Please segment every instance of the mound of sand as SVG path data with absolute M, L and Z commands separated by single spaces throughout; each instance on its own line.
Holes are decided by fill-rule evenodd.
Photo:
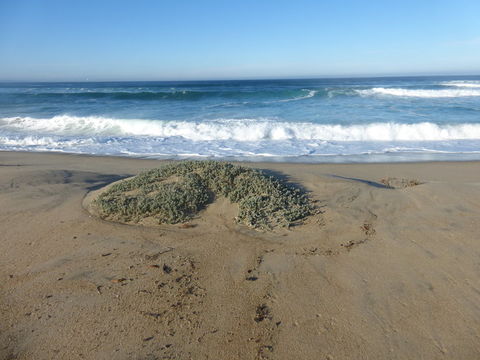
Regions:
M 196 215 L 217 197 L 224 197 L 237 204 L 240 209 L 235 221 L 257 229 L 271 229 L 281 226 L 289 226 L 313 213 L 314 207 L 303 192 L 257 170 L 228 163 L 215 161 L 187 161 L 171 164 L 144 172 L 132 178 L 118 182 L 102 191 L 92 203 L 96 213 L 103 219 L 126 223 L 143 223 L 172 224 L 186 222 Z

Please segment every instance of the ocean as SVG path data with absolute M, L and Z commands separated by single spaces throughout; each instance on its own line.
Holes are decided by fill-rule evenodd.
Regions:
M 168 159 L 191 158 L 209 158 L 252 161 L 320 162 L 374 162 L 393 161 L 480 160 L 480 76 L 457 76 L 453 77 L 415 77 L 221 81 L 155 82 L 0 83 L 0 150 L 58 152 Z

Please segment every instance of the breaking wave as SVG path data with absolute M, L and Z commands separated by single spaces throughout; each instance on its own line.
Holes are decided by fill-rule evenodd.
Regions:
M 141 136 L 159 138 L 167 138 L 178 137 L 194 141 L 234 140 L 240 142 L 270 140 L 312 140 L 335 141 L 426 141 L 480 139 L 480 124 L 467 124 L 441 125 L 428 122 L 409 124 L 403 124 L 394 122 L 347 125 L 318 124 L 306 122 L 283 122 L 265 118 L 247 119 L 228 119 L 206 120 L 201 122 L 148 120 L 134 119 L 121 119 L 98 117 L 82 117 L 63 115 L 50 118 L 16 117 L 4 118 L 0 119 L 0 133 L 13 133 L 25 135 L 50 135 L 74 137 L 79 136 L 107 136 L 124 137 Z
M 450 82 L 445 82 L 441 85 L 454 87 L 475 88 L 480 88 L 480 81 L 452 81 Z
M 463 88 L 455 89 L 416 89 L 394 88 L 387 88 L 379 87 L 375 88 L 360 90 L 356 90 L 359 95 L 364 96 L 373 96 L 377 95 L 404 97 L 433 98 L 446 98 L 469 97 L 475 97 L 480 96 L 480 89 L 461 89 Z M 469 86 L 472 87 L 477 87 L 475 86 Z

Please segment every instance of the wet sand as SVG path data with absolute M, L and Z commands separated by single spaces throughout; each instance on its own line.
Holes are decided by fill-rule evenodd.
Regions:
M 235 223 L 236 207 L 224 200 L 216 201 L 190 223 L 192 227 L 169 225 L 146 227 L 123 225 L 103 221 L 89 214 L 82 205 L 87 194 L 117 180 L 160 165 L 162 161 L 55 154 L 0 152 L 0 359 L 414 359 L 480 359 L 480 162 L 380 164 L 316 164 L 252 163 L 247 165 L 267 170 L 305 188 L 321 211 L 303 225 L 268 233 L 254 231 Z M 379 180 L 386 177 L 418 179 L 421 185 L 395 189 L 386 188 Z

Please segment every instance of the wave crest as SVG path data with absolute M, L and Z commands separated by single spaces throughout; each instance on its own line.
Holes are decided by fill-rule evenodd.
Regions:
M 406 97 L 431 98 L 445 98 L 468 97 L 473 97 L 480 96 L 480 89 L 442 89 L 438 90 L 428 89 L 416 89 L 394 88 L 384 88 L 380 87 L 378 88 L 367 89 L 361 90 L 356 90 L 358 94 L 364 96 L 385 95 L 389 96 Z
M 68 136 L 115 136 L 119 137 L 142 136 L 161 138 L 179 137 L 194 141 L 232 140 L 246 142 L 252 142 L 266 140 L 313 140 L 336 141 L 426 141 L 447 140 L 480 139 L 480 124 L 470 124 L 440 125 L 427 122 L 412 124 L 386 123 L 374 123 L 351 125 L 336 125 L 307 123 L 281 122 L 269 119 L 228 119 L 206 120 L 201 122 L 119 119 L 99 117 L 80 117 L 64 115 L 46 119 L 28 117 L 0 118 L 0 131 L 5 133 L 36 134 Z
M 480 88 L 480 81 L 450 81 L 452 82 L 446 82 L 441 84 L 445 86 L 455 87 L 474 88 Z

